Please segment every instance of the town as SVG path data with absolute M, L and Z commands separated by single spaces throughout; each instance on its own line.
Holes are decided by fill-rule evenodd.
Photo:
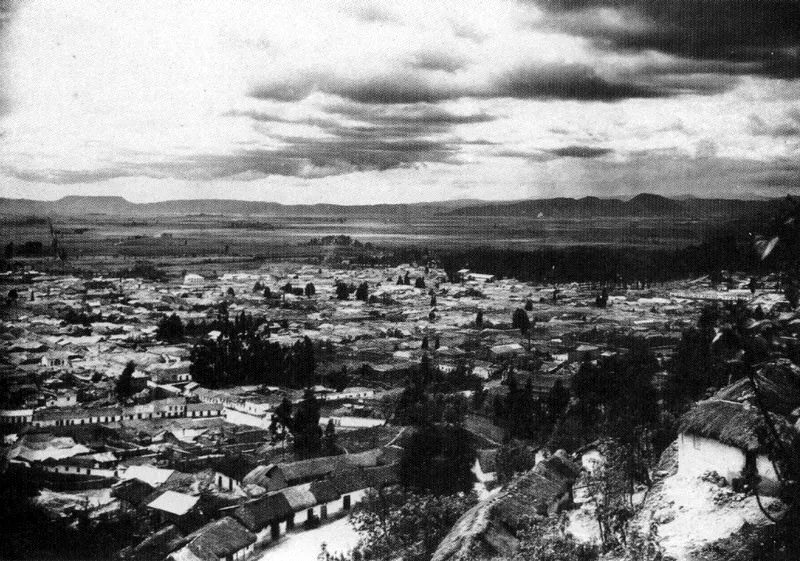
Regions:
M 536 284 L 465 269 L 449 275 L 435 261 L 380 268 L 268 262 L 253 271 L 216 274 L 212 271 L 185 272 L 179 278 L 79 277 L 34 271 L 30 266 L 2 274 L 6 296 L 2 332 L 4 475 L 36 489 L 33 502 L 53 520 L 97 528 L 126 528 L 101 554 L 130 560 L 243 560 L 264 558 L 276 545 L 345 517 L 373 492 L 409 484 L 408 454 L 425 462 L 414 447 L 420 433 L 458 426 L 470 442 L 466 481 L 478 498 L 493 497 L 492 514 L 478 502 L 433 557 L 458 560 L 477 543 L 509 544 L 517 541 L 514 509 L 542 503 L 542 513 L 561 511 L 566 502 L 581 505 L 573 489 L 591 473 L 589 459 L 605 453 L 599 439 L 588 445 L 581 415 L 591 424 L 591 374 L 646 350 L 647 390 L 622 382 L 626 391 L 658 392 L 664 399 L 681 399 L 671 392 L 686 360 L 687 334 L 711 308 L 745 311 L 750 329 L 764 330 L 773 366 L 762 368 L 759 385 L 768 389 L 771 414 L 780 415 L 787 431 L 797 431 L 799 369 L 790 359 L 797 352 L 795 314 L 772 275 L 759 281 L 733 275 L 722 285 L 709 279 L 601 287 L 593 283 Z M 682 476 L 700 477 L 712 472 L 728 481 L 741 481 L 746 468 L 759 476 L 761 492 L 775 497 L 780 478 L 759 438 L 763 423 L 751 404 L 748 378 L 738 379 L 683 415 L 676 454 Z M 497 508 L 508 510 L 499 526 L 468 521 L 497 515 Z M 520 494 L 505 486 L 515 474 L 524 474 Z M 577 529 L 587 505 L 571 513 Z M 459 485 L 456 466 L 441 465 Z M 552 482 L 526 487 L 524 477 Z M 511 555 L 511 546 L 500 547 L 493 555 Z

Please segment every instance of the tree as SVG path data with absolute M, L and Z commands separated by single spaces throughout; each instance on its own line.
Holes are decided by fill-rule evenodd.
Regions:
M 324 434 L 324 451 L 326 455 L 333 455 L 337 453 L 336 433 L 334 424 L 333 419 L 329 419 Z
M 310 298 L 311 297 L 315 295 L 316 291 L 315 285 L 311 282 L 307 283 L 304 290 L 305 296 Z
M 302 457 L 311 457 L 320 451 L 322 442 L 322 431 L 319 426 L 320 414 L 320 408 L 319 403 L 312 390 L 306 390 L 303 399 L 298 405 L 293 418 L 292 425 L 292 431 L 295 438 L 295 448 Z
M 348 285 L 342 282 L 337 282 L 336 287 L 336 298 L 339 300 L 348 300 L 349 296 L 350 290 Z
M 595 505 L 595 516 L 598 526 L 602 546 L 604 551 L 608 551 L 619 545 L 625 545 L 625 526 L 633 515 L 632 489 L 629 485 L 625 473 L 629 448 L 619 441 L 607 440 L 602 442 L 600 446 L 603 460 L 595 463 L 589 473 L 587 484 L 588 491 Z
M 569 402 L 570 396 L 569 390 L 565 389 L 561 380 L 557 380 L 554 384 L 547 396 L 547 405 L 548 413 L 551 422 L 555 422 L 561 415 Z
M 228 287 L 226 294 L 229 297 L 233 297 L 235 296 L 235 292 L 233 288 L 232 287 Z
M 252 289 L 252 292 L 257 293 L 263 291 L 263 286 L 260 281 L 256 281 Z
M 415 288 L 421 289 L 425 289 L 426 287 L 425 281 L 423 277 L 417 277 L 415 280 L 415 285 L 414 283 Z
M 432 308 L 437 306 L 437 298 L 435 294 L 432 294 L 431 296 L 430 303 L 430 307 L 432 307 Z
M 601 294 L 596 297 L 595 303 L 598 308 L 606 308 L 608 301 L 609 297 L 608 293 L 607 288 L 603 287 Z
M 526 299 L 525 308 L 524 306 L 525 311 L 532 311 L 533 309 L 533 304 L 532 300 L 528 299 L 527 301 Z
M 369 490 L 351 515 L 352 524 L 361 536 L 356 554 L 361 559 L 383 560 L 429 561 L 442 539 L 446 536 L 459 518 L 477 502 L 474 494 L 455 494 L 447 496 L 426 495 L 405 491 L 396 487 L 383 489 Z
M 476 315 L 475 323 L 476 327 L 480 329 L 481 328 L 483 327 L 483 311 L 479 310 Z
M 288 397 L 284 397 L 281 402 L 278 406 L 275 411 L 275 415 L 277 419 L 283 426 L 291 428 L 292 424 L 292 404 Z
M 369 287 L 366 281 L 359 284 L 358 288 L 356 289 L 355 296 L 356 300 L 358 300 L 366 302 L 368 298 L 368 289 Z
M 271 289 L 268 287 L 264 287 L 263 293 L 263 297 L 266 298 L 271 298 Z
M 340 392 L 347 388 L 349 383 L 349 377 L 346 365 L 342 367 L 340 370 L 336 370 L 328 375 L 328 384 L 337 391 Z
M 184 328 L 182 320 L 174 313 L 169 316 L 164 316 L 159 322 L 156 333 L 156 336 L 159 340 L 172 342 L 181 340 L 184 336 Z
M 524 309 L 518 308 L 512 313 L 512 327 L 515 329 L 519 329 L 523 335 L 527 333 L 530 327 L 530 321 L 528 316 Z
M 527 524 L 518 534 L 520 541 L 519 545 L 511 561 L 594 561 L 600 558 L 597 546 L 579 542 L 570 534 L 564 533 L 555 519 L 545 519 L 536 523 Z M 644 561 L 637 557 L 635 561 Z
M 133 361 L 129 361 L 126 365 L 117 381 L 115 389 L 118 400 L 122 402 L 128 399 L 133 393 L 133 389 L 132 376 L 135 371 L 136 367 L 135 363 Z
M 467 493 L 473 487 L 474 475 L 471 470 L 475 460 L 476 454 L 471 434 L 460 425 L 432 425 L 421 427 L 412 434 L 404 447 L 399 466 L 400 483 L 407 489 L 442 495 L 447 495 L 459 492 Z

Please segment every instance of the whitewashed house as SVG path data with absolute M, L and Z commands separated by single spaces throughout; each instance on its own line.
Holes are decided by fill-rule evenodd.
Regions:
M 773 494 L 778 491 L 779 481 L 774 466 L 768 455 L 772 447 L 767 426 L 761 412 L 754 406 L 746 403 L 714 399 L 700 402 L 682 417 L 679 431 L 678 448 L 679 474 L 688 477 L 699 477 L 708 472 L 715 472 L 730 481 L 759 477 L 758 490 L 764 494 Z M 786 420 L 775 414 L 773 421 L 785 435 L 793 430 Z

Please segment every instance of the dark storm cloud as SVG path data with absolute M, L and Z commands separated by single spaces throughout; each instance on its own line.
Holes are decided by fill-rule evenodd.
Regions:
M 290 144 L 277 150 L 251 150 L 229 155 L 202 156 L 172 164 L 177 173 L 190 178 L 220 178 L 244 174 L 249 175 L 253 174 L 310 177 L 334 175 L 356 171 L 385 170 L 423 161 L 446 161 L 451 158 L 454 148 L 446 144 L 420 140 L 383 140 L 362 136 L 354 133 L 350 136 L 331 139 L 283 139 Z
M 599 76 L 594 69 L 588 66 L 577 64 L 573 65 L 554 65 L 517 71 L 508 77 L 505 83 L 499 85 L 496 95 L 518 98 L 579 100 L 584 101 L 616 101 L 633 98 L 647 98 L 671 96 L 675 91 L 671 88 L 637 83 L 630 81 L 610 81 Z
M 434 127 L 487 122 L 494 121 L 497 117 L 485 113 L 463 114 L 455 114 L 440 106 L 428 103 L 420 103 L 409 106 L 399 107 L 345 102 L 327 105 L 326 111 L 377 125 L 387 126 L 420 125 L 428 127 Z
M 415 75 L 396 75 L 376 78 L 368 81 L 353 83 L 343 83 L 331 88 L 327 93 L 332 93 L 360 103 L 381 104 L 397 104 L 428 103 L 457 98 L 467 94 L 467 92 L 450 88 L 443 84 L 434 84 L 421 80 Z
M 800 77 L 800 3 L 795 0 L 550 0 L 543 3 L 535 2 L 547 11 L 543 25 L 605 42 L 622 49 L 652 49 L 689 58 L 757 63 L 757 72 L 778 77 Z M 599 8 L 615 10 L 622 22 L 611 21 L 597 16 Z
M 422 70 L 442 71 L 452 73 L 458 71 L 466 66 L 466 61 L 462 58 L 447 52 L 427 50 L 416 53 L 410 66 Z
M 282 149 L 244 156 L 239 161 L 226 158 L 210 160 L 216 166 L 227 166 L 227 176 L 243 172 L 274 173 L 282 175 L 302 175 L 306 168 L 303 164 L 308 163 L 331 174 L 370 169 L 384 170 L 418 162 L 449 162 L 462 143 L 432 139 L 450 132 L 453 126 L 493 121 L 495 117 L 483 113 L 467 114 L 456 114 L 436 105 L 424 103 L 403 106 L 366 104 L 346 101 L 327 104 L 324 108 L 329 117 L 292 120 L 267 112 L 249 111 L 228 113 L 229 116 L 250 118 L 267 126 L 271 123 L 310 125 L 318 128 L 326 135 L 318 139 L 296 136 L 272 135 L 288 145 Z M 196 163 L 201 170 L 209 167 L 209 160 Z
M 617 77 L 613 79 L 600 76 L 594 68 L 585 64 L 546 64 L 512 69 L 495 79 L 493 83 L 483 85 L 466 83 L 455 85 L 436 76 L 425 75 L 423 71 L 391 74 L 355 81 L 321 78 L 315 81 L 303 80 L 291 86 L 284 84 L 259 87 L 250 92 L 253 98 L 282 101 L 299 101 L 315 91 L 336 95 L 357 103 L 376 105 L 403 105 L 433 103 L 467 97 L 482 98 L 507 97 L 525 99 L 597 101 L 610 102 L 634 98 L 668 97 L 682 92 L 717 93 L 721 80 L 695 79 L 680 76 L 689 72 L 672 65 L 662 69 L 644 67 L 634 75 Z
M 550 150 L 547 152 L 559 157 L 586 158 L 596 158 L 614 152 L 610 149 L 578 145 L 574 145 L 561 148 Z

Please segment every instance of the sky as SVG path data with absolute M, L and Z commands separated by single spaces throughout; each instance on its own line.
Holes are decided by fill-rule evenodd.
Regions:
M 563 196 L 625 197 L 641 193 L 752 198 L 800 193 L 800 4 L 795 0 L 145 0 L 0 0 L 0 197 L 54 199 L 67 195 L 119 195 L 136 202 L 186 198 L 229 198 L 297 203 L 363 204 L 461 199 L 512 199 Z

